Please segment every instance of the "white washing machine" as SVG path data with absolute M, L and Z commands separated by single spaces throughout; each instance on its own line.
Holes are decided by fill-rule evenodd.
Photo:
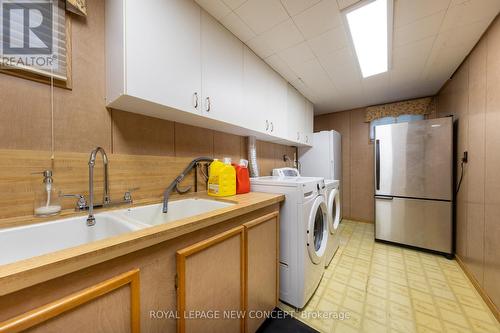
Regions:
M 312 177 L 286 177 L 270 176 L 264 177 L 251 178 L 251 191 L 277 193 L 284 194 L 286 198 L 280 209 L 280 300 L 300 309 L 304 307 L 314 293 L 320 282 L 325 270 L 325 258 L 328 242 L 328 215 L 326 202 L 324 194 L 324 178 Z
M 325 184 L 324 195 L 327 203 L 328 223 L 328 242 L 325 260 L 325 267 L 328 267 L 339 247 L 340 243 L 340 236 L 338 230 L 341 220 L 340 190 L 340 180 L 331 180 L 325 179 Z M 295 168 L 280 168 L 276 169 L 273 169 L 273 175 L 282 177 L 291 176 L 300 177 L 300 172 Z
M 326 254 L 325 261 L 325 268 L 329 265 L 339 247 L 340 241 L 340 237 L 338 228 L 341 220 L 340 213 L 340 199 L 339 180 L 325 180 L 325 188 L 324 193 L 327 203 L 329 240 L 328 241 Z

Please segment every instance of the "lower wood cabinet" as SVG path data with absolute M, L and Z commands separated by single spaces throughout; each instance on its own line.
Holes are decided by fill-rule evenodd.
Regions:
M 270 312 L 278 305 L 279 293 L 279 221 L 278 217 L 275 213 L 273 217 L 265 216 L 244 224 L 245 235 L 246 287 L 245 299 L 246 307 L 246 332 L 255 332 L 265 320 L 264 312 Z
M 270 311 L 277 305 L 278 295 L 279 203 L 274 203 L 205 228 L 181 235 L 152 246 L 87 267 L 5 295 L 0 295 L 0 332 L 36 332 L 95 333 L 122 332 L 126 333 L 201 332 L 255 332 L 265 319 L 265 312 Z M 75 259 L 71 265 L 79 263 Z
M 271 311 L 277 305 L 279 289 L 279 216 L 277 211 L 263 216 L 230 230 L 177 251 L 177 282 L 178 332 L 255 332 L 265 319 L 265 313 Z
M 179 320 L 178 321 L 178 332 L 244 332 L 244 320 L 237 316 L 233 317 L 234 313 L 238 314 L 243 312 L 244 306 L 244 227 L 240 226 L 200 242 L 181 250 L 177 251 L 177 299 Z
M 9 319 L 0 323 L 0 332 L 7 332 L 11 333 L 20 332 L 93 332 L 97 333 L 120 332 L 140 333 L 140 298 L 139 269 L 134 269 L 59 299 Z

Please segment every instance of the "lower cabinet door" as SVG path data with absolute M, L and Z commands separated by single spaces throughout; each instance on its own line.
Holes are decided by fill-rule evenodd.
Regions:
M 134 269 L 56 300 L 4 321 L 0 323 L 0 332 L 52 332 L 85 333 L 106 333 L 111 332 L 140 333 L 141 329 L 140 318 L 140 284 L 139 269 Z M 40 291 L 34 286 L 32 289 L 35 294 Z
M 245 255 L 247 268 L 246 309 L 246 332 L 255 333 L 259 327 L 265 320 L 265 314 L 273 310 L 277 306 L 279 295 L 279 214 L 276 212 L 264 216 L 244 224 L 245 230 Z
M 244 256 L 244 227 L 240 226 L 178 251 L 177 252 L 177 282 L 178 332 L 188 332 L 192 333 L 205 332 L 244 332 L 244 281 L 245 277 Z

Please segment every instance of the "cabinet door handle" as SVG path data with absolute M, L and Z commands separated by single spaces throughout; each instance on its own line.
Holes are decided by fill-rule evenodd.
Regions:
M 266 120 L 266 125 L 265 128 L 267 132 L 269 129 L 269 122 L 270 121 Z
M 210 112 L 211 108 L 211 106 L 210 97 L 206 97 L 206 108 L 205 106 L 206 112 Z
M 193 104 L 194 108 L 196 108 L 197 110 L 198 106 L 198 94 L 196 91 L 193 95 Z
M 271 129 L 270 129 L 272 133 L 274 130 L 274 126 L 272 121 L 270 124 L 271 125 Z

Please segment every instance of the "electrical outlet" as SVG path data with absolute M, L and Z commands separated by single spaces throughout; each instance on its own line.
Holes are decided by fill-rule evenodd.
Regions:
M 468 161 L 468 151 L 464 151 L 463 154 L 462 161 L 463 163 L 467 163 Z

